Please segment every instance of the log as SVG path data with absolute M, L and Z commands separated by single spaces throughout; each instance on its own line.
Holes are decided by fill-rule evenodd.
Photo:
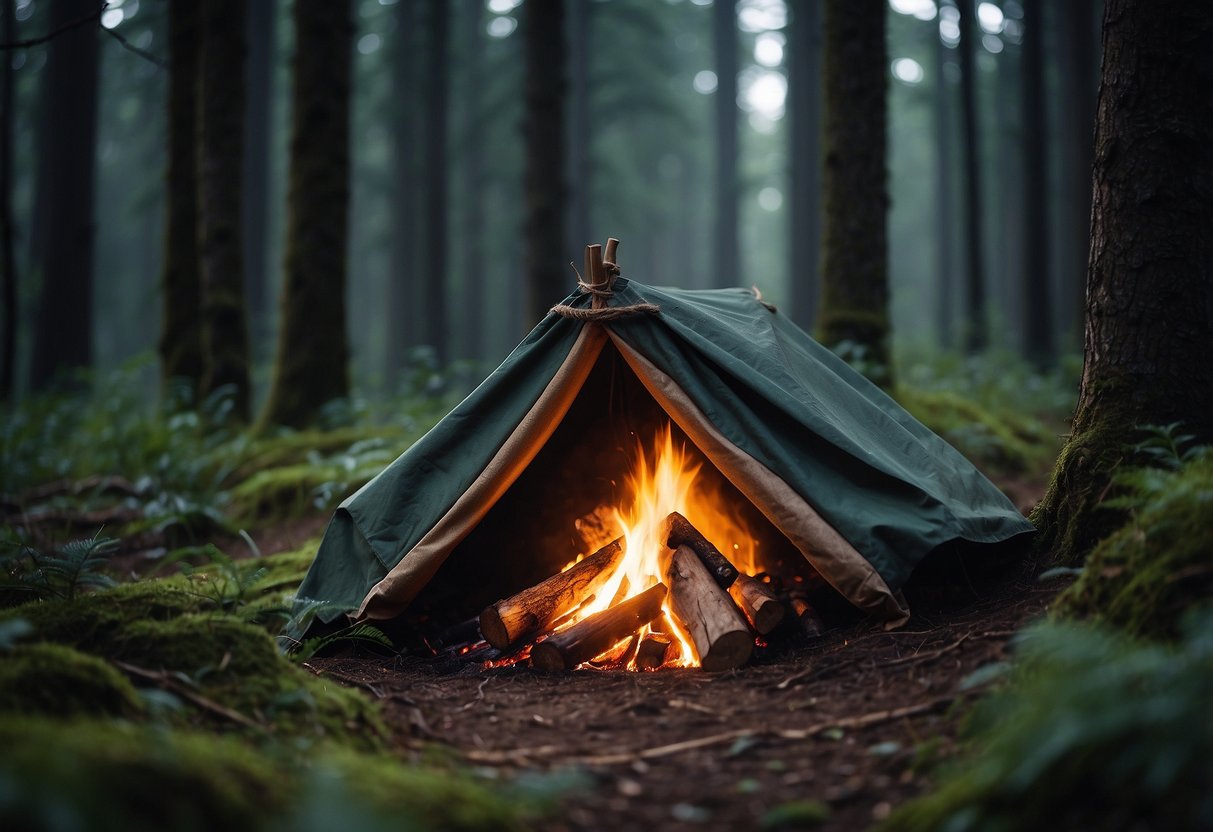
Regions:
M 636 658 L 636 667 L 643 670 L 659 668 L 666 662 L 672 642 L 672 638 L 666 634 L 652 633 L 642 639 L 637 649 Z
M 769 634 L 781 623 L 785 616 L 786 611 L 773 592 L 763 582 L 742 573 L 729 588 L 729 593 L 748 620 L 755 631 L 761 635 Z
M 683 544 L 675 551 L 668 574 L 672 611 L 690 635 L 701 666 L 706 671 L 718 671 L 736 668 L 748 662 L 754 646 L 754 639 L 744 619 L 726 591 L 719 586 L 692 548 Z
M 669 549 L 677 549 L 682 546 L 688 546 L 701 561 L 719 586 L 723 589 L 728 589 L 738 576 L 739 572 L 716 547 L 701 534 L 684 516 L 677 512 L 671 512 L 664 522 L 662 538 Z
M 533 647 L 531 651 L 531 665 L 545 671 L 570 670 L 598 656 L 660 615 L 667 590 L 665 584 L 659 584 L 623 602 L 593 615 L 562 631 L 553 634 Z
M 792 601 L 793 611 L 797 618 L 803 632 L 810 638 L 820 637 L 825 631 L 824 623 L 816 611 L 807 601 L 800 597 L 793 596 Z
M 618 538 L 571 567 L 515 595 L 492 604 L 481 613 L 479 622 L 481 633 L 488 642 L 499 649 L 504 649 L 521 640 L 541 633 L 561 616 L 580 604 L 603 585 L 621 562 L 624 555 L 622 538 Z

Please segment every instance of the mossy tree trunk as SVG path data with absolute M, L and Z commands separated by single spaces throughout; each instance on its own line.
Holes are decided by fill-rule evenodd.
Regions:
M 820 290 L 818 275 L 820 264 L 821 206 L 820 185 L 822 161 L 820 140 L 821 124 L 821 0 L 792 0 L 788 7 L 792 15 L 788 29 L 788 107 L 790 119 L 789 204 L 789 313 L 793 321 L 810 332 L 815 328 Z
M 986 296 L 983 235 L 984 207 L 981 171 L 981 143 L 978 114 L 976 57 L 980 48 L 980 31 L 976 15 L 977 0 L 958 0 L 959 22 L 961 33 L 960 55 L 961 119 L 961 147 L 964 176 L 964 260 L 966 295 L 963 337 L 965 348 L 974 353 L 984 350 L 988 344 L 988 330 L 989 322 Z
M 243 23 L 245 16 L 244 3 L 204 0 L 198 4 L 202 35 L 199 55 L 197 149 L 198 223 L 204 368 L 200 393 L 205 396 L 227 386 L 233 393 L 232 419 L 243 422 L 249 418 L 250 391 L 248 330 L 241 227 L 242 199 L 243 129 L 245 99 Z
M 873 381 L 886 386 L 891 384 L 888 344 L 889 333 L 887 253 L 886 94 L 885 0 L 825 0 L 823 21 L 824 131 L 822 293 L 820 315 L 821 340 L 832 348 L 846 341 L 864 350 L 863 360 Z
M 30 380 L 32 389 L 44 389 L 60 371 L 90 367 L 92 362 L 93 275 L 94 227 L 93 203 L 97 121 L 98 33 L 94 23 L 73 27 L 52 38 L 46 49 L 46 63 L 42 73 L 42 109 L 38 154 L 35 215 L 34 268 L 40 273 L 41 289 L 33 347 Z M 54 31 L 97 12 L 97 4 L 91 0 L 64 0 L 50 4 L 49 30 Z
M 564 26 L 564 0 L 527 0 L 523 8 L 525 80 L 523 132 L 525 140 L 526 256 L 528 326 L 533 325 L 570 291 L 571 285 L 567 255 L 564 251 L 564 213 L 567 191 L 564 174 L 565 142 L 564 96 L 566 85 L 566 46 Z
M 1117 523 L 1116 514 L 1100 507 L 1115 468 L 1124 461 L 1138 425 L 1178 423 L 1204 441 L 1213 441 L 1213 234 L 1213 61 L 1213 5 L 1179 0 L 1107 0 L 1104 22 L 1103 57 L 1095 136 L 1092 238 L 1087 278 L 1084 370 L 1071 435 L 1063 450 L 1048 492 L 1032 517 L 1043 532 L 1042 542 L 1064 560 L 1076 560 Z
M 350 0 L 327 0 L 323 2 L 297 2 L 294 7 L 296 49 L 293 63 L 294 85 L 286 249 L 277 356 L 272 386 L 261 421 L 265 425 L 305 426 L 326 402 L 349 395 L 345 294 L 349 190 L 349 119 L 353 26 Z
M 166 229 L 162 268 L 162 331 L 158 346 L 161 361 L 162 379 L 167 393 L 171 384 L 185 384 L 195 398 L 200 391 L 203 372 L 203 361 L 200 308 L 201 296 L 197 231 L 198 203 L 196 141 L 199 25 L 198 4 L 193 0 L 172 0 L 168 5 L 168 43 L 167 162 L 165 196 Z

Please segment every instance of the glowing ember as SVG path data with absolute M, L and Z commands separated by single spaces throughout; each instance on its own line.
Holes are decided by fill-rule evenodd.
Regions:
M 738 569 L 752 574 L 755 570 L 756 542 L 718 489 L 701 472 L 701 465 L 693 461 L 684 444 L 676 448 L 668 422 L 658 433 L 649 452 L 638 442 L 636 463 L 627 479 L 628 493 L 622 505 L 614 508 L 615 518 L 625 537 L 625 557 L 592 601 L 586 604 L 563 624 L 570 625 L 663 581 L 671 552 L 662 539 L 663 523 L 671 512 L 679 512 L 723 551 Z M 665 666 L 698 666 L 699 662 L 689 637 L 670 612 L 668 597 L 661 617 L 641 630 L 640 636 L 653 632 L 665 632 L 674 638 Z M 610 540 L 587 540 L 592 550 Z M 636 669 L 634 656 L 628 663 L 628 669 Z

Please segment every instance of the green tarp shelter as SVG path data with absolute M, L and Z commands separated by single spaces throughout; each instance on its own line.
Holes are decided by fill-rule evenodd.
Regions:
M 950 542 L 996 543 L 1033 530 L 1008 499 L 958 452 L 908 414 L 886 394 L 747 289 L 687 290 L 651 287 L 619 278 L 605 306 L 648 310 L 611 320 L 583 320 L 550 313 L 491 375 L 419 441 L 337 509 L 298 596 L 349 609 L 355 619 L 391 620 L 410 605 L 453 551 L 531 463 L 568 412 L 597 360 L 613 349 L 669 418 L 844 598 L 892 626 L 909 616 L 900 590 L 914 568 L 930 551 Z M 590 309 L 591 293 L 578 291 L 565 300 L 565 311 Z

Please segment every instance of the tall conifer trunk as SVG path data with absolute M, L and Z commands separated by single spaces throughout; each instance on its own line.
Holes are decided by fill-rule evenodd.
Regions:
M 738 57 L 736 0 L 716 0 L 713 12 L 713 23 L 717 83 L 715 98 L 716 172 L 715 191 L 714 266 L 714 286 L 721 287 L 737 285 L 744 279 L 740 273 L 737 164 L 738 155 L 737 92 Z
M 200 392 L 203 370 L 202 332 L 200 311 L 201 293 L 197 229 L 198 217 L 197 160 L 197 98 L 199 59 L 199 6 L 195 0 L 171 0 L 168 4 L 168 43 L 167 160 L 165 195 L 166 225 L 162 267 L 162 316 L 159 348 L 163 384 L 184 383 L 194 397 Z
M 327 402 L 349 395 L 346 307 L 346 271 L 349 189 L 349 115 L 353 26 L 350 0 L 325 0 L 321 2 L 296 2 L 293 13 L 296 36 L 286 249 L 277 356 L 271 389 L 261 424 L 299 427 L 310 423 Z
M 525 164 L 527 304 L 528 326 L 542 319 L 552 305 L 568 294 L 570 283 L 567 267 L 568 257 L 564 255 L 564 212 L 567 193 L 562 161 L 565 157 L 565 131 L 564 108 L 566 53 L 564 25 L 564 0 L 527 0 L 523 13 L 525 61 L 525 108 L 523 126 L 526 148 Z
M 976 59 L 979 48 L 979 29 L 975 13 L 978 0 L 958 0 L 961 35 L 960 54 L 961 76 L 961 148 L 963 160 L 965 201 L 965 225 L 964 258 L 966 293 L 964 343 L 969 352 L 983 351 L 988 344 L 988 330 L 989 324 L 986 295 L 983 234 L 984 208 L 980 159 L 981 151 L 977 98 L 977 72 Z
M 420 297 L 425 335 L 423 341 L 433 347 L 440 367 L 449 359 L 449 324 L 447 310 L 448 222 L 448 129 L 447 125 L 449 82 L 448 56 L 449 50 L 449 8 L 447 0 L 431 0 L 428 4 L 428 24 L 427 28 L 429 77 L 424 96 L 425 127 L 424 132 L 424 151 L 425 237 L 422 244 L 424 262 Z
M 245 293 L 241 220 L 242 208 L 243 126 L 245 99 L 243 26 L 245 3 L 220 0 L 201 0 L 198 11 L 202 30 L 198 95 L 198 170 L 199 212 L 198 221 L 204 366 L 201 394 L 208 395 L 225 386 L 233 390 L 233 418 L 243 422 L 249 419 L 250 395 L 248 326 Z
M 392 77 L 396 100 L 392 118 L 392 190 L 390 198 L 391 224 L 387 297 L 385 307 L 387 321 L 384 362 L 384 375 L 390 384 L 394 383 L 405 362 L 408 349 L 422 343 L 416 256 L 416 207 L 417 192 L 415 156 L 416 146 L 415 112 L 416 88 L 416 8 L 415 3 L 403 2 L 396 5 L 396 27 L 392 48 Z
M 85 24 L 64 31 L 49 41 L 42 83 L 42 119 L 37 177 L 36 213 L 39 230 L 35 243 L 35 267 L 41 278 L 41 291 L 34 337 L 30 382 L 32 389 L 44 389 L 60 371 L 91 367 L 93 327 L 94 177 L 97 116 L 98 34 L 95 25 Z M 96 12 L 97 4 L 91 0 L 61 0 L 50 4 L 49 28 L 53 31 Z
M 15 262 L 12 205 L 12 193 L 14 74 L 11 60 L 0 60 L 0 316 L 0 401 L 10 401 L 15 395 L 17 303 L 17 276 Z M 9 42 L 16 40 L 16 23 L 13 4 L 4 2 L 0 8 L 0 41 Z
M 1049 367 L 1056 358 L 1051 287 L 1048 279 L 1050 258 L 1046 158 L 1044 66 L 1044 3 L 1040 0 L 1024 0 L 1025 24 L 1023 40 L 1021 94 L 1024 121 L 1023 130 L 1024 168 L 1023 184 L 1024 252 L 1022 285 L 1025 355 L 1039 368 Z
M 824 4 L 823 51 L 825 143 L 821 333 L 824 344 L 833 347 L 845 342 L 865 351 L 864 360 L 874 382 L 890 386 L 887 254 L 886 93 L 885 0 L 827 0 Z
M 1116 514 L 1101 506 L 1113 471 L 1124 462 L 1140 426 L 1182 423 L 1184 432 L 1213 442 L 1213 234 L 1213 60 L 1213 5 L 1182 0 L 1107 0 L 1103 33 L 1103 57 L 1095 136 L 1092 241 L 1087 279 L 1084 369 L 1071 434 L 1059 460 L 1048 492 L 1032 518 L 1043 531 L 1042 540 L 1064 559 L 1081 558 L 1118 520 Z
M 820 56 L 821 0 L 791 0 L 792 17 L 788 35 L 788 53 L 790 136 L 789 147 L 790 189 L 789 211 L 790 229 L 789 241 L 790 317 L 801 327 L 810 331 L 815 327 L 820 289 L 818 275 L 820 268 L 821 204 L 820 189 L 822 161 L 820 139 L 821 124 L 820 111 L 822 81 Z

